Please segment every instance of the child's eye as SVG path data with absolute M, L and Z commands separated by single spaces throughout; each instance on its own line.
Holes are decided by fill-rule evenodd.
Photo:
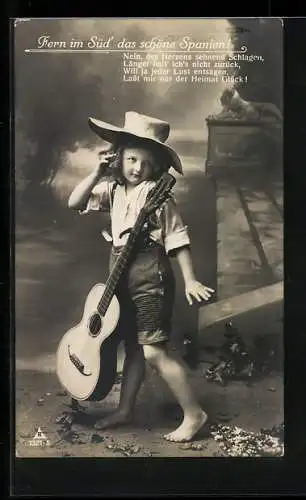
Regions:
M 146 168 L 153 169 L 153 165 L 150 161 L 146 161 L 145 163 L 144 161 L 144 165 Z

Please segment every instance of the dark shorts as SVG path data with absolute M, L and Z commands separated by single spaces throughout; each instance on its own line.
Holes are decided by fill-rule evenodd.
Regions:
M 175 283 L 174 276 L 170 261 L 163 247 L 151 240 L 145 247 L 139 249 L 136 255 L 130 262 L 128 269 L 122 277 L 118 286 L 116 294 L 120 304 L 120 319 L 118 327 L 120 337 L 127 343 L 152 344 L 169 340 L 175 292 Z M 122 249 L 113 247 L 111 252 L 110 265 L 111 270 Z

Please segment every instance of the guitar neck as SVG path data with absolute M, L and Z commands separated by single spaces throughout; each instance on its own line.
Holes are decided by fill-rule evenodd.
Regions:
M 145 217 L 140 213 L 134 227 L 130 233 L 127 241 L 122 251 L 119 255 L 113 268 L 108 278 L 104 292 L 100 301 L 98 305 L 98 309 L 99 313 L 103 316 L 106 312 L 113 297 L 118 283 L 123 273 L 127 267 L 131 254 L 134 248 L 143 225 L 145 221 Z

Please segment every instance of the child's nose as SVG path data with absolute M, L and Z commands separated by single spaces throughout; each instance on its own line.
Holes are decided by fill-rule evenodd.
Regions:
M 134 170 L 137 172 L 141 172 L 144 166 L 144 162 L 140 161 L 137 161 L 134 165 Z

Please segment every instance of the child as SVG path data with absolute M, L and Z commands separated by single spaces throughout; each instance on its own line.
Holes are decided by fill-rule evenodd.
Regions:
M 208 417 L 196 400 L 189 385 L 183 363 L 173 359 L 167 348 L 171 326 L 171 317 L 174 299 L 175 284 L 169 256 L 176 257 L 183 276 L 187 301 L 191 305 L 195 298 L 198 302 L 209 299 L 213 290 L 196 281 L 192 264 L 189 237 L 172 197 L 168 200 L 155 212 L 147 231 L 147 236 L 142 239 L 137 250 L 117 288 L 116 294 L 120 303 L 120 317 L 118 330 L 126 348 L 119 407 L 115 413 L 97 422 L 95 428 L 100 429 L 126 423 L 131 420 L 137 394 L 144 377 L 145 367 L 145 359 L 159 373 L 166 382 L 184 411 L 183 421 L 178 428 L 164 437 L 168 440 L 180 442 L 191 440 L 205 423 Z M 89 125 L 101 138 L 111 143 L 116 154 L 106 153 L 102 162 L 74 190 L 69 199 L 69 207 L 79 210 L 84 213 L 93 210 L 109 210 L 111 215 L 112 245 L 110 269 L 127 240 L 129 231 L 133 226 L 150 190 L 161 175 L 172 166 L 178 172 L 182 174 L 182 164 L 176 152 L 165 143 L 168 137 L 170 128 L 169 123 L 134 112 L 127 112 L 125 116 L 125 125 L 122 129 L 90 117 Z M 112 172 L 113 180 L 105 180 L 105 173 L 108 166 Z

